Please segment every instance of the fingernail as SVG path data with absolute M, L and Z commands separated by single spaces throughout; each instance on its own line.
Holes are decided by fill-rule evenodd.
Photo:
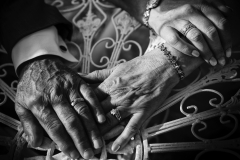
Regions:
M 84 155 L 83 155 L 85 159 L 89 159 L 93 157 L 94 155 L 93 150 L 92 152 L 92 148 L 91 150 L 90 148 L 84 151 Z
M 75 159 L 79 158 L 80 155 L 79 154 L 76 150 L 72 152 L 71 151 L 70 156 L 71 158 Z
M 230 49 L 229 47 L 226 51 L 226 57 L 229 57 L 227 58 L 231 57 L 232 51 L 231 47 Z
M 195 57 L 199 57 L 200 53 L 198 51 L 194 50 L 193 49 L 192 55 Z
M 93 140 L 93 144 L 95 149 L 97 149 L 101 148 L 103 143 L 102 142 L 102 141 L 99 137 L 97 140 Z
M 112 147 L 112 151 L 117 152 L 120 148 L 120 146 L 118 145 L 113 145 Z
M 226 62 L 224 57 L 222 57 L 218 59 L 219 65 L 220 63 L 223 67 L 224 66 Z
M 209 61 L 212 66 L 213 66 L 217 65 L 217 61 L 213 56 Z
M 101 123 L 105 122 L 106 120 L 105 116 L 101 115 L 99 115 L 98 118 L 98 122 Z

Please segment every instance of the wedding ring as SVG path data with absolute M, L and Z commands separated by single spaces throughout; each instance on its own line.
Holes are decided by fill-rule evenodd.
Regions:
M 76 104 L 80 102 L 84 102 L 84 99 L 82 98 L 78 98 L 74 99 L 71 103 L 71 106 L 75 106 Z
M 186 24 L 184 28 L 181 30 L 179 31 L 185 36 L 187 36 L 187 34 L 191 29 L 196 28 L 198 28 L 196 26 L 191 23 L 187 23 L 189 24 Z
M 115 116 L 115 117 L 119 122 L 121 120 L 121 116 L 119 110 L 117 109 L 113 109 L 109 112 L 114 116 Z

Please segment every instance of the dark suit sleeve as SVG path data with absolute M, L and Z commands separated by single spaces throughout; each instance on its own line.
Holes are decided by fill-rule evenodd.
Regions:
M 72 27 L 71 23 L 66 20 L 56 8 L 49 5 L 45 4 L 44 0 L 0 0 L 0 42 L 4 47 L 8 53 L 11 53 L 12 49 L 17 42 L 24 37 L 30 34 L 48 27 L 55 25 L 57 28 L 60 35 L 64 38 L 70 39 L 72 32 Z

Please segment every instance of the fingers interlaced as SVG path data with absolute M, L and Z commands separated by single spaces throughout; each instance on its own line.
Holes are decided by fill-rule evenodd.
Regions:
M 84 136 L 86 140 L 85 141 L 88 139 L 85 137 L 89 137 L 91 141 L 92 146 L 96 149 L 103 147 L 102 146 L 102 142 L 100 134 L 100 132 L 98 129 L 98 127 L 94 118 L 92 115 L 93 111 L 92 113 L 90 109 L 88 106 L 85 101 L 78 101 L 78 103 L 75 103 L 74 106 L 72 106 L 80 118 L 80 119 L 83 124 L 84 125 L 81 125 L 85 127 L 81 129 L 81 130 L 84 134 L 87 134 L 87 136 Z M 70 94 L 72 95 L 70 100 L 73 101 L 76 99 L 82 98 L 81 97 L 81 95 L 76 91 L 72 91 L 75 92 Z M 89 153 L 93 151 L 92 150 L 91 151 L 89 146 Z M 86 132 L 84 133 L 84 128 Z
M 32 112 L 49 136 L 59 147 L 66 155 L 70 157 L 75 158 L 79 157 L 79 155 L 78 151 L 75 147 L 73 141 L 69 135 L 60 119 L 58 117 L 56 113 L 51 106 L 40 106 L 40 105 L 32 108 Z
M 84 84 L 80 84 L 80 92 L 90 108 L 91 108 L 96 118 L 96 119 L 99 123 L 103 123 L 106 120 L 105 115 L 100 102 L 99 102 L 98 98 L 95 94 L 92 88 L 90 88 L 87 84 L 83 83 Z

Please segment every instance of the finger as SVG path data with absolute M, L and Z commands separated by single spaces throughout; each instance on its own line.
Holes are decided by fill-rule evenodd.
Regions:
M 63 98 L 62 98 L 61 102 L 58 103 L 53 105 L 53 107 L 59 118 L 62 122 L 67 131 L 74 143 L 80 153 L 84 158 L 88 159 L 93 157 L 93 151 L 91 146 L 89 142 L 88 136 L 87 135 L 85 131 L 84 133 L 84 129 L 83 125 L 78 117 L 76 113 L 70 104 Z M 99 136 L 96 136 L 94 131 L 93 133 L 89 135 L 91 139 L 92 138 L 96 138 Z M 80 103 L 76 103 L 74 107 L 78 105 Z M 83 116 L 87 116 L 89 115 L 85 115 Z M 88 122 L 91 123 L 91 121 Z
M 187 32 L 184 33 L 187 35 L 184 35 L 200 52 L 202 57 L 205 61 L 209 62 L 209 61 L 213 56 L 213 54 L 202 34 L 200 30 L 195 27 L 191 27 Z M 173 23 L 173 27 L 177 29 L 178 31 L 182 33 L 184 29 L 186 31 L 189 26 L 194 25 L 190 22 L 185 20 L 178 20 Z M 212 63 L 212 65 L 217 65 L 214 63 Z
M 176 49 L 185 54 L 190 56 L 199 57 L 200 54 L 198 50 L 194 47 L 180 38 L 177 32 L 174 28 L 170 27 L 164 27 L 160 32 L 160 36 L 167 42 Z
M 80 86 L 80 92 L 85 100 L 89 105 L 94 113 L 94 114 L 96 118 L 99 123 L 103 123 L 106 120 L 105 115 L 103 111 L 102 106 L 99 101 L 93 90 L 89 87 L 88 87 L 86 83 L 81 83 Z
M 211 4 L 220 11 L 226 14 L 229 14 L 231 12 L 231 8 L 230 8 L 224 4 L 222 0 L 213 0 L 209 2 L 211 3 Z
M 23 107 L 18 103 L 16 103 L 15 106 L 15 110 L 20 120 L 24 130 L 25 134 L 27 134 L 28 138 L 28 144 L 32 147 L 42 147 L 44 137 L 43 136 L 43 130 L 41 126 L 37 120 L 32 113 L 32 112 Z
M 113 68 L 109 69 L 97 70 L 92 72 L 87 75 L 81 75 L 82 79 L 83 79 L 87 82 L 90 83 L 98 83 L 102 82 L 107 78 L 109 77 L 113 70 Z
M 218 11 L 214 8 L 209 6 L 205 6 L 202 10 L 202 11 L 212 22 L 216 27 L 220 38 L 221 43 L 223 47 L 224 51 L 222 54 L 218 54 L 217 58 L 219 59 L 220 58 L 224 56 L 224 52 L 227 56 L 228 57 L 229 55 L 227 54 L 230 47 L 231 48 L 232 46 L 232 40 L 230 30 L 230 26 L 226 18 Z
M 107 92 L 101 88 L 102 85 L 101 84 L 97 86 L 94 90 L 95 95 L 97 96 L 99 101 L 103 101 L 104 99 L 108 97 L 108 92 Z
M 120 116 L 121 114 L 121 121 L 120 121 L 110 112 L 109 111 L 106 115 L 106 121 L 105 123 L 100 125 L 100 130 L 103 136 L 105 134 L 113 128 L 118 124 L 121 122 L 131 114 L 125 110 L 124 107 L 119 106 L 118 108 L 117 106 L 117 111 L 118 109 Z
M 135 135 L 133 141 L 131 138 L 130 144 L 132 148 L 135 148 L 136 146 L 141 144 L 141 139 L 139 134 L 137 134 Z
M 61 150 L 63 153 L 72 158 L 77 158 L 80 156 L 72 140 L 61 121 L 59 119 L 54 110 L 49 106 L 35 106 L 33 107 L 32 108 L 32 112 L 49 136 L 57 145 Z
M 108 140 L 113 138 L 121 134 L 125 127 L 122 125 L 118 125 L 116 126 L 112 129 L 109 131 L 103 136 L 104 140 Z
M 133 154 L 134 150 L 134 147 L 131 146 L 131 144 L 128 144 L 122 148 L 117 151 L 116 152 L 111 149 L 112 147 L 113 142 L 110 142 L 107 146 L 106 148 L 109 153 L 114 154 L 125 154 L 123 155 Z
M 94 148 L 96 149 L 101 148 L 103 144 L 102 143 L 102 139 L 100 135 L 100 131 L 99 131 L 95 121 L 90 110 L 89 109 L 87 105 L 84 101 L 80 101 L 77 103 L 73 105 L 74 109 L 78 114 L 85 127 L 86 132 L 92 143 Z M 74 98 L 70 100 L 72 101 L 74 99 L 81 98 L 80 94 L 77 92 L 75 92 L 71 98 Z M 85 143 L 88 143 L 88 141 L 86 138 L 86 136 L 82 136 L 85 137 L 85 140 L 83 140 L 83 148 L 85 148 L 86 150 Z M 83 127 L 81 130 L 83 131 Z M 86 146 L 88 146 L 87 144 Z M 90 154 L 90 151 L 89 152 Z
M 108 97 L 104 100 L 101 102 L 101 104 L 103 107 L 105 113 L 110 112 L 111 109 L 116 108 L 117 105 L 113 104 L 112 100 L 111 102 L 112 98 L 110 96 Z
M 125 147 L 125 146 L 133 136 L 137 133 L 143 122 L 144 118 L 143 119 L 143 114 L 141 113 L 136 113 L 138 114 L 134 114 L 125 128 L 125 129 L 122 133 L 114 142 L 112 146 L 112 150 L 116 152 L 117 151 L 122 148 Z
M 196 12 L 193 12 L 193 15 L 189 17 L 189 21 L 193 24 L 201 31 L 203 35 L 205 40 L 206 40 L 208 45 L 213 53 L 213 54 L 218 60 L 223 61 L 224 56 L 224 52 L 217 29 L 213 23 L 207 18 L 205 17 L 200 13 Z M 216 59 L 213 57 L 208 56 L 207 59 L 212 66 L 215 66 L 217 63 Z M 188 34 L 187 39 L 189 36 Z M 204 10 L 206 9 L 201 9 Z

